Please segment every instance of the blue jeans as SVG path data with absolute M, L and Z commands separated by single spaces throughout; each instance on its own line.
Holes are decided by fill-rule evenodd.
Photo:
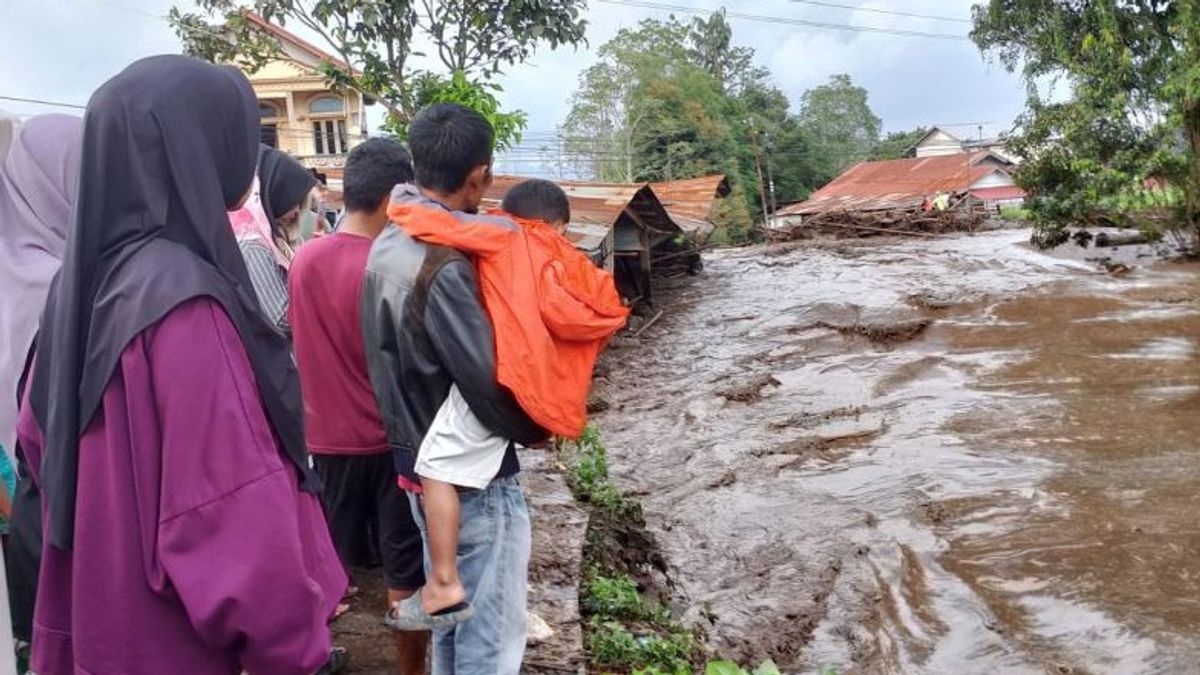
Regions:
M 435 632 L 432 639 L 433 651 L 432 675 L 516 675 L 520 672 L 526 641 L 526 604 L 528 571 L 531 549 L 531 526 L 527 507 L 518 479 L 514 477 L 495 480 L 485 489 L 459 492 L 461 511 L 457 565 L 466 593 L 476 612 L 472 618 L 451 629 Z M 423 510 L 416 495 L 409 494 L 413 504 L 413 516 L 427 542 L 427 533 Z M 428 573 L 430 563 L 426 546 L 425 564 Z

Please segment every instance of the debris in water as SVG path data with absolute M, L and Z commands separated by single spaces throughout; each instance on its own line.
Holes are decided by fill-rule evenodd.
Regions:
M 598 396 L 592 396 L 588 401 L 586 410 L 589 415 L 596 415 L 607 411 L 612 407 L 609 401 Z
M 733 471 L 728 471 L 716 479 L 709 483 L 708 487 L 713 489 L 723 487 L 733 486 L 737 481 L 737 474 Z
M 726 400 L 733 402 L 756 403 L 763 399 L 762 390 L 769 387 L 776 387 L 781 386 L 781 382 L 769 373 L 758 375 L 746 382 L 732 386 L 719 392 Z
M 784 419 L 771 422 L 769 427 L 775 430 L 780 430 L 790 428 L 808 428 L 835 420 L 858 418 L 868 411 L 867 406 L 846 406 L 825 411 L 793 414 Z
M 817 326 L 834 330 L 844 335 L 862 337 L 874 343 L 887 345 L 891 345 L 909 341 L 919 337 L 932 324 L 931 319 L 920 319 L 902 320 L 890 323 L 876 322 L 857 323 L 846 325 L 841 325 L 822 321 L 817 323 Z

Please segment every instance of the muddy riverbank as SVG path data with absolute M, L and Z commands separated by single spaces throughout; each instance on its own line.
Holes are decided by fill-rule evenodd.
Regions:
M 1200 464 L 1200 366 L 1194 338 L 1200 334 L 1200 272 L 1193 265 L 1161 264 L 1115 279 L 1089 262 L 1041 254 L 1024 246 L 1028 232 L 1004 231 L 929 241 L 822 243 L 723 252 L 707 258 L 705 274 L 667 291 L 670 311 L 639 343 L 610 351 L 597 392 L 611 407 L 596 418 L 608 444 L 615 483 L 639 498 L 673 575 L 675 608 L 725 655 L 750 664 L 770 656 L 788 673 L 835 665 L 842 672 L 1180 672 L 1200 661 L 1200 568 L 1196 522 Z

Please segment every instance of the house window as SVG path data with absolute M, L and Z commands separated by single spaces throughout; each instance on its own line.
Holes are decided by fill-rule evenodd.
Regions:
M 338 114 L 344 112 L 344 105 L 342 100 L 331 97 L 320 97 L 309 102 L 309 113 L 320 115 L 327 114 Z
M 344 120 L 337 119 L 335 120 L 323 120 L 313 122 L 314 144 L 316 155 L 337 155 L 344 154 L 347 150 L 345 126 Z
M 259 108 L 260 112 L 260 118 L 275 118 L 280 117 L 278 109 L 272 104 L 264 102 L 260 102 Z

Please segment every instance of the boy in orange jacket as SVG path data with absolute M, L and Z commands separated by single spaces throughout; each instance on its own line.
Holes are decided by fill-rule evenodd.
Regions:
M 495 329 L 497 381 L 509 389 L 529 417 L 555 435 L 576 439 L 586 423 L 586 403 L 595 361 L 610 337 L 624 325 L 630 311 L 622 305 L 611 274 L 597 268 L 561 235 L 570 219 L 569 201 L 560 187 L 546 180 L 529 180 L 510 189 L 500 210 L 485 217 L 463 217 L 404 199 L 402 191 L 395 193 L 388 215 L 416 239 L 456 249 L 474 256 L 484 305 Z M 472 617 L 474 610 L 465 595 L 456 564 L 459 523 L 459 488 L 482 489 L 496 475 L 510 440 L 494 434 L 477 419 L 456 387 L 452 388 L 419 448 L 416 467 L 424 492 L 431 572 L 421 592 L 398 604 L 388 615 L 387 624 L 400 631 L 447 628 Z

